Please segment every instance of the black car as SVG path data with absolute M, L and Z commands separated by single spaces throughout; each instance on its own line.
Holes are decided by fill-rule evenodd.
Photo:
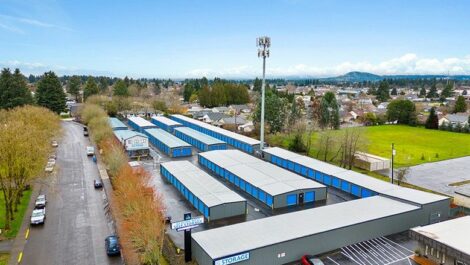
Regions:
M 114 235 L 110 235 L 112 236 L 108 236 L 105 240 L 105 246 L 106 252 L 108 256 L 112 256 L 119 255 L 120 253 L 120 249 L 118 241 L 118 237 Z
M 99 189 L 103 188 L 103 182 L 102 184 L 101 180 L 94 180 L 94 187 L 95 189 Z

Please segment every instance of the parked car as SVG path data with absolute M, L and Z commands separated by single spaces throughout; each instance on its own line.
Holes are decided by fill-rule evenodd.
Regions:
M 45 171 L 49 173 L 52 172 L 53 172 L 55 163 L 55 160 L 52 164 L 52 162 L 48 162 L 45 168 Z
M 58 142 L 55 140 L 54 139 L 51 143 L 52 146 L 54 147 L 58 147 Z
M 94 147 L 90 146 L 87 146 L 86 150 L 87 156 L 93 156 L 95 153 Z
M 53 158 L 49 158 L 48 160 L 48 164 L 49 163 L 54 166 L 55 166 L 56 160 Z
M 324 265 L 324 263 L 319 259 L 311 255 L 303 255 L 301 259 L 301 264 L 304 265 Z
M 40 195 L 36 198 L 35 204 L 35 208 L 37 209 L 40 209 L 45 207 L 47 202 L 46 195 L 42 194 Z
M 108 236 L 105 240 L 105 246 L 106 252 L 108 256 L 112 256 L 119 255 L 120 253 L 120 247 L 118 241 L 118 237 L 114 235 L 110 235 L 112 236 Z
M 88 130 L 89 129 L 85 126 L 84 128 L 83 126 L 83 132 L 84 136 L 88 136 L 89 135 Z
M 103 184 L 101 180 L 96 180 L 95 178 L 94 183 L 94 187 L 95 189 L 99 189 L 103 188 Z
M 31 216 L 31 223 L 32 225 L 43 224 L 45 223 L 46 215 L 46 209 L 44 208 L 40 209 L 34 209 Z

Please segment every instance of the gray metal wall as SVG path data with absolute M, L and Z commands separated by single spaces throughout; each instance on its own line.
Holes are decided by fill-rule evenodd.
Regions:
M 246 215 L 246 201 L 241 201 L 243 202 L 238 202 L 228 203 L 216 206 L 210 208 L 210 221 L 224 218 L 242 215 Z
M 273 197 L 273 207 L 274 209 L 278 208 L 287 207 L 287 196 L 292 194 L 296 194 L 297 198 L 297 203 L 298 201 L 298 196 L 300 193 L 304 193 L 309 192 L 314 190 L 315 194 L 314 202 L 310 202 L 308 203 L 313 203 L 317 201 L 319 201 L 326 200 L 327 196 L 327 188 L 325 187 L 323 188 L 309 189 L 303 190 L 299 190 L 292 192 L 279 195 Z
M 409 228 L 418 226 L 422 221 L 422 210 L 415 210 L 410 212 L 371 221 L 330 231 L 269 246 L 250 251 L 250 260 L 237 263 L 237 265 L 263 265 L 267 264 L 274 265 L 280 265 L 299 260 L 302 255 L 309 254 L 315 255 L 334 250 L 341 247 L 378 237 L 392 234 L 408 230 Z M 212 265 L 213 261 L 196 242 L 192 239 L 193 252 L 193 256 L 197 261 L 199 265 Z M 278 259 L 278 255 L 284 253 L 284 257 Z M 227 244 L 230 244 L 230 239 L 227 239 Z

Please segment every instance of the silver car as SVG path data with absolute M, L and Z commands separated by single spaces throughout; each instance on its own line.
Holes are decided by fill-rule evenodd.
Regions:
M 46 197 L 46 195 L 42 194 L 38 196 L 35 202 L 35 208 L 38 209 L 43 208 L 45 207 L 47 202 Z
M 33 210 L 31 217 L 31 223 L 32 225 L 43 224 L 45 223 L 46 215 L 46 209 L 44 208 L 40 209 L 37 209 Z

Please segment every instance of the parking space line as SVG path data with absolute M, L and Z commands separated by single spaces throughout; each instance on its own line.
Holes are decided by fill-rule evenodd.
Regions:
M 328 256 L 327 255 L 327 259 L 328 259 L 334 263 L 334 264 L 339 265 L 341 265 L 334 260 Z
M 385 242 L 385 243 L 377 239 L 373 239 L 373 242 L 380 246 L 382 249 L 383 247 L 383 251 L 389 253 L 390 256 L 392 256 L 393 260 L 401 258 L 403 253 L 395 251 L 391 248 L 389 248 L 393 246 L 389 246 L 389 244 Z
M 351 248 L 356 249 L 354 250 L 358 251 L 358 254 L 362 256 L 365 262 L 369 263 L 371 265 L 375 265 L 371 262 L 373 262 L 378 265 L 382 265 L 381 264 L 376 262 L 372 257 L 365 252 L 357 245 L 351 245 Z M 357 247 L 360 250 L 356 250 Z
M 399 258 L 405 255 L 406 257 L 406 254 L 401 251 L 397 249 L 386 241 L 385 241 L 381 238 L 377 238 L 377 241 L 381 243 L 380 244 L 391 252 L 398 256 L 398 258 Z
M 379 246 L 376 244 L 371 240 L 367 241 L 364 243 L 367 244 L 372 248 L 379 253 L 380 253 L 384 256 L 384 260 L 385 260 L 388 262 L 387 258 L 388 259 L 391 261 L 395 259 L 395 257 L 391 256 L 384 248 Z
M 349 255 L 349 254 L 342 251 L 341 250 L 341 254 L 350 260 L 357 264 L 362 265 L 366 265 L 362 263 L 357 261 Z
M 390 247 L 390 248 L 395 250 L 396 253 L 397 251 L 400 255 L 401 256 L 407 256 L 407 254 L 400 250 L 395 247 L 383 239 L 383 237 L 379 237 L 381 238 L 378 238 L 378 240 L 384 242 L 385 245 Z
M 408 261 L 411 265 L 411 261 L 410 263 L 409 258 L 413 256 L 414 255 L 410 255 L 410 256 L 405 257 L 394 261 L 389 263 L 384 264 L 384 265 L 388 265 L 404 260 L 408 260 Z
M 354 251 L 348 248 L 350 247 L 348 246 L 346 247 L 345 247 L 348 252 L 350 252 L 351 256 L 350 254 L 351 257 L 354 256 L 354 258 L 360 262 L 360 263 L 364 265 L 366 264 L 359 256 L 358 257 L 359 253 L 357 253 Z M 352 249 L 352 246 L 351 247 Z
M 378 262 L 383 263 L 385 259 L 385 262 L 388 262 L 382 255 L 373 248 L 371 247 L 366 247 L 365 244 L 368 241 L 364 241 L 364 242 L 357 243 L 368 253 L 370 253 L 373 255 L 368 255 L 372 258 L 374 258 L 378 260 Z
M 403 246 L 385 237 L 382 237 L 386 240 L 389 241 L 394 244 L 402 248 L 411 253 L 415 253 L 413 251 L 407 248 L 406 248 Z

